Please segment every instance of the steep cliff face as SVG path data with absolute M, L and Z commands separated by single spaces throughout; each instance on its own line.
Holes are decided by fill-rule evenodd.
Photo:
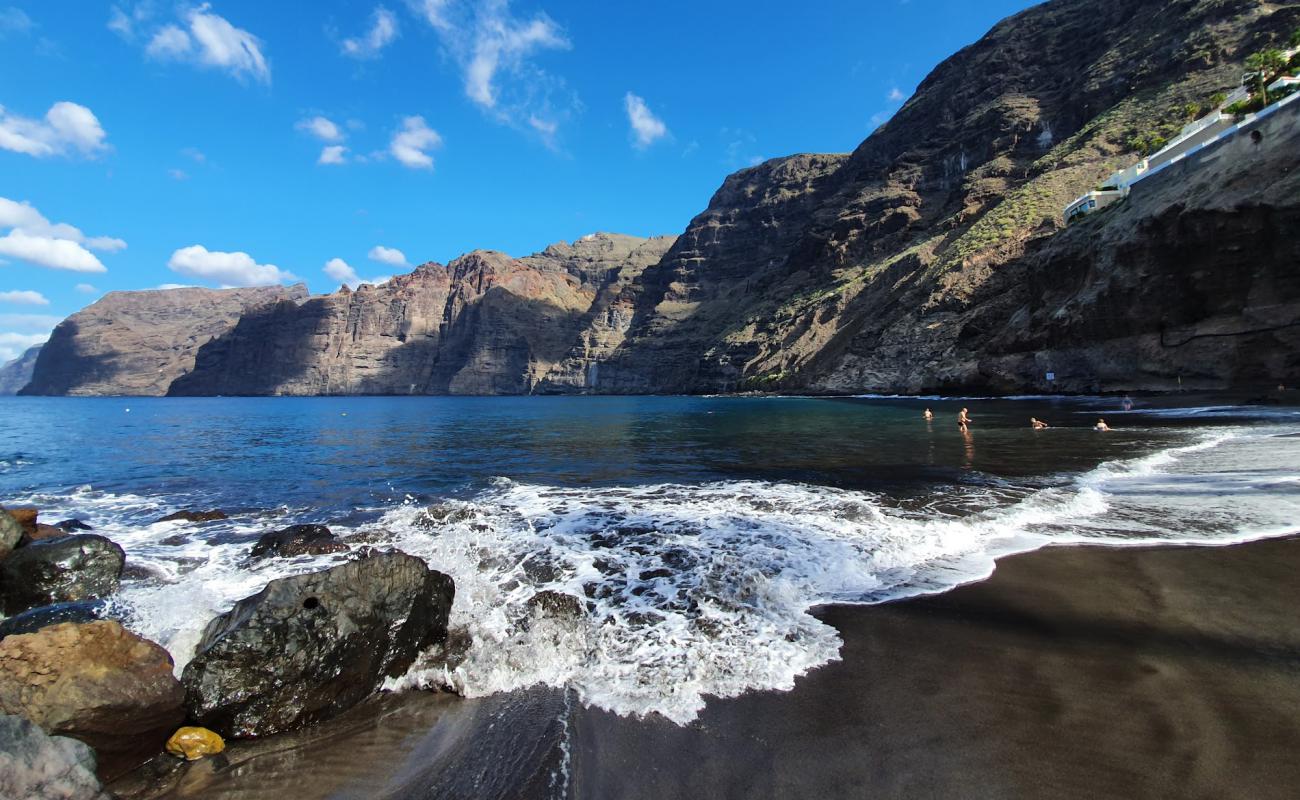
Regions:
M 365 286 L 297 303 L 282 303 L 246 315 L 231 331 L 201 348 L 194 371 L 171 384 L 172 395 L 243 394 L 528 394 L 557 363 L 573 358 L 580 374 L 583 354 L 620 334 L 617 322 L 607 322 L 610 291 L 636 277 L 647 264 L 657 262 L 673 240 L 669 237 L 649 239 L 598 233 L 571 244 L 556 244 L 533 256 L 517 259 L 493 251 L 475 251 L 444 266 L 430 262 L 379 287 Z
M 1063 206 L 1111 172 L 1135 160 L 1134 141 L 1153 135 L 1172 135 L 1186 119 L 1185 107 L 1238 84 L 1245 55 L 1283 38 L 1300 25 L 1300 4 L 1239 0 L 1055 0 L 1005 20 L 980 41 L 938 66 L 895 117 L 846 158 L 831 157 L 798 188 L 789 187 L 788 174 L 816 157 L 786 159 L 735 175 L 678 242 L 679 260 L 648 270 L 627 347 L 602 369 L 601 391 L 724 391 L 738 389 L 821 391 L 917 391 L 1024 386 L 1017 377 L 986 372 L 976 338 L 962 338 L 969 315 L 1010 286 L 1003 273 L 1023 259 L 1028 245 L 1058 233 Z M 656 278 L 700 272 L 722 276 L 742 275 L 747 267 L 758 284 L 720 310 L 715 302 L 682 306 L 679 288 L 696 282 Z M 754 227 L 712 225 L 719 216 L 762 215 L 762 199 L 797 194 L 791 212 Z M 1142 386 L 1171 367 L 1156 364 L 1128 375 L 1128 386 Z M 1072 236 L 1060 246 L 1087 250 L 1097 244 Z M 1264 260 L 1255 269 L 1279 272 L 1287 263 Z M 1194 306 L 1197 300 L 1173 294 L 1165 302 Z M 764 259 L 745 260 L 747 248 L 764 252 Z M 1095 328 L 1089 334 L 1099 343 L 1110 329 Z M 1084 280 L 1074 290 L 1088 293 L 1092 285 Z M 780 240 L 770 252 L 764 248 L 774 235 Z M 1057 286 L 1050 275 L 1037 283 Z
M 30 382 L 34 369 L 36 359 L 43 345 L 37 345 L 30 348 L 17 358 L 12 360 L 0 367 L 0 396 L 7 395 L 15 395 Z
M 218 290 L 191 288 L 111 293 L 60 323 L 37 357 L 31 382 L 19 393 L 29 395 L 164 395 L 173 380 L 193 368 L 196 353 L 206 342 L 232 329 L 244 314 L 277 302 L 302 300 L 308 293 L 304 285 L 289 287 L 275 286 Z

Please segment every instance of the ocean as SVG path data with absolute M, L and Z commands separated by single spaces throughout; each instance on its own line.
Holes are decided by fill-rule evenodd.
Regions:
M 1228 544 L 1300 531 L 1300 409 L 1283 406 L 1194 405 L 1194 399 L 1147 401 L 1125 412 L 1117 399 L 605 397 L 429 398 L 0 398 L 0 502 L 40 507 L 43 522 L 79 517 L 127 549 L 128 575 L 112 604 L 131 629 L 169 648 L 179 675 L 207 621 L 276 577 L 320 569 L 347 555 L 248 562 L 247 551 L 260 534 L 294 523 L 324 523 L 355 546 L 397 547 L 454 576 L 458 589 L 451 622 L 475 643 L 455 669 L 421 663 L 389 687 L 441 685 L 475 697 L 540 685 L 568 688 L 581 702 L 620 713 L 691 722 L 710 698 L 792 687 L 797 677 L 840 656 L 840 635 L 809 612 L 826 604 L 870 604 L 949 588 L 989 576 L 999 556 L 1054 545 Z M 570 593 L 586 605 L 582 620 L 537 618 L 527 602 L 542 589 Z M 197 524 L 155 521 L 176 509 L 225 509 L 226 521 Z M 966 435 L 954 423 L 963 406 L 975 421 Z M 1049 430 L 1030 430 L 1031 415 L 1050 422 Z M 1100 416 L 1115 429 L 1107 434 L 1091 429 Z

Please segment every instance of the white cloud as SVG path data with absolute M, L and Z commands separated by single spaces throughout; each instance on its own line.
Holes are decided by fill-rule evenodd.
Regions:
M 86 283 L 78 283 L 74 288 L 77 292 L 85 294 L 93 294 L 98 293 L 99 290 L 93 285 Z
M 441 136 L 434 130 L 428 127 L 423 117 L 419 116 L 404 117 L 401 130 L 394 134 L 388 151 L 403 165 L 412 168 L 432 169 L 434 163 L 433 158 L 427 151 L 441 145 L 442 141 Z
M 186 180 L 191 176 L 183 170 L 174 168 L 168 170 L 168 175 L 175 180 L 180 181 Z
M 63 318 L 58 316 L 43 314 L 0 313 L 0 328 L 14 329 L 19 332 L 28 333 L 38 333 L 47 332 L 57 325 Z
M 330 145 L 324 147 L 321 152 L 317 163 L 323 165 L 340 165 L 346 163 L 346 155 L 347 147 L 340 145 Z
M 257 263 L 249 254 L 242 252 L 230 252 L 210 251 L 201 245 L 193 245 L 175 251 L 169 260 L 167 267 L 180 274 L 225 286 L 248 286 L 269 285 L 297 279 L 294 275 L 273 265 Z
M 325 142 L 338 142 L 343 140 L 344 136 L 338 125 L 324 116 L 317 116 L 301 120 L 295 126 L 297 130 L 307 133 Z
M 34 27 L 34 23 L 28 15 L 20 9 L 15 7 L 0 8 L 0 38 L 4 38 L 8 33 L 26 34 Z
M 377 57 L 398 35 L 397 18 L 392 12 L 381 6 L 373 12 L 370 30 L 362 37 L 344 39 L 342 43 L 342 54 L 359 59 L 368 59 Z
M 127 13 L 121 6 L 115 5 L 110 8 L 110 16 L 107 27 L 126 41 L 134 41 L 137 33 L 137 27 L 148 21 L 156 13 L 155 0 L 140 0 L 133 4 L 124 4 L 131 11 Z
M 49 331 L 37 334 L 24 334 L 13 332 L 0 332 L 0 364 L 4 364 L 17 358 L 30 348 L 49 340 Z
M 533 56 L 545 51 L 570 49 L 571 44 L 560 27 L 543 12 L 527 19 L 514 16 L 509 7 L 509 0 L 409 0 L 413 8 L 436 32 L 444 49 L 462 70 L 464 93 L 474 103 L 500 121 L 537 131 L 549 144 L 553 137 L 554 126 L 580 104 L 565 88 L 564 81 L 544 71 L 533 62 Z M 534 119 L 544 121 L 542 127 L 535 124 Z
M 181 149 L 181 154 L 200 164 L 204 163 L 206 160 L 206 155 L 201 151 L 193 147 L 189 147 Z
M 391 279 L 391 275 L 366 279 L 360 278 L 354 268 L 341 258 L 332 258 L 325 265 L 322 271 L 330 278 L 353 289 L 362 284 L 381 285 Z
M 69 101 L 61 101 L 53 104 L 41 120 L 33 119 L 10 113 L 0 105 L 0 148 L 40 158 L 68 154 L 75 152 L 88 157 L 94 156 L 107 149 L 105 132 L 95 115 L 86 107 Z
M 368 256 L 371 260 L 399 267 L 406 267 L 408 264 L 405 254 L 401 251 L 397 249 L 377 245 L 369 251 Z
M 668 130 L 664 122 L 652 113 L 643 99 L 629 91 L 625 96 L 625 108 L 634 139 L 634 146 L 640 149 L 645 149 L 658 140 L 668 135 Z
M 181 24 L 166 24 L 154 32 L 145 48 L 146 55 L 157 60 L 190 62 L 197 65 L 221 69 L 239 79 L 249 77 L 267 84 L 270 80 L 271 73 L 269 64 L 263 52 L 263 42 L 249 31 L 236 27 L 223 17 L 211 12 L 211 4 L 205 3 L 182 13 Z M 120 10 L 115 8 L 109 26 L 116 31 L 133 30 Z M 133 39 L 133 33 L 124 35 Z
M 900 102 L 905 99 L 905 95 L 899 88 L 895 86 L 890 91 L 887 96 L 887 100 L 890 102 Z
M 34 264 L 54 269 L 93 273 L 107 272 L 106 268 L 98 258 L 75 241 L 28 234 L 21 229 L 16 228 L 0 239 L 0 255 L 10 256 Z
M 154 288 L 157 290 L 168 290 L 190 288 L 200 288 L 193 284 L 163 283 Z
M 22 305 L 43 306 L 49 306 L 49 300 L 40 293 L 36 291 L 28 290 L 15 290 L 11 291 L 0 291 L 0 302 Z
M 117 252 L 126 248 L 128 243 L 120 239 L 112 237 L 86 237 L 80 229 L 65 223 L 52 223 L 28 202 L 19 202 L 0 196 L 0 230 L 13 229 L 29 236 L 58 240 L 67 240 L 78 245 L 105 252 Z

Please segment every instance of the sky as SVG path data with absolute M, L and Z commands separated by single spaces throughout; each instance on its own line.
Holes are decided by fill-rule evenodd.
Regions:
M 984 35 L 999 19 L 1035 4 L 1030 0 L 851 0 L 594 3 L 575 0 L 315 0 L 311 2 L 128 0 L 0 0 L 0 364 L 45 338 L 61 319 L 113 290 L 306 282 L 315 294 L 383 278 L 482 247 L 520 256 L 597 231 L 647 235 L 681 233 L 728 174 L 766 159 L 801 152 L 849 152 L 895 112 L 938 62 Z

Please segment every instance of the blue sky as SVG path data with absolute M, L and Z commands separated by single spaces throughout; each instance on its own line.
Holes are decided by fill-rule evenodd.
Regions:
M 998 19 L 1035 4 L 1029 0 L 914 0 L 598 3 L 557 0 L 422 0 L 271 2 L 263 0 L 153 1 L 0 0 L 0 362 L 44 337 L 58 320 L 109 291 L 175 284 L 215 286 L 303 280 L 318 294 L 347 281 L 375 279 L 483 247 L 521 255 L 598 230 L 647 235 L 679 233 L 729 173 L 759 160 L 798 152 L 850 151 L 896 109 L 937 62 L 983 35 Z

